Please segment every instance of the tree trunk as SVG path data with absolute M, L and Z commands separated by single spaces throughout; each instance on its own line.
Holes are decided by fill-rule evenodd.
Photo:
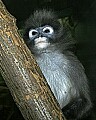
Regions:
M 65 119 L 57 102 L 50 89 L 35 60 L 31 53 L 28 49 L 24 43 L 22 38 L 19 35 L 17 31 L 19 31 L 18 30 L 15 24 L 16 21 L 14 17 L 10 15 L 3 4 L 1 0 L 0 1 L 0 71 L 10 91 L 13 98 L 21 112 L 25 120 L 65 120 Z

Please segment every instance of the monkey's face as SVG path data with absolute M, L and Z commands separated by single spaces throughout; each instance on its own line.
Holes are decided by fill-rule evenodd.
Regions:
M 48 50 L 52 48 L 53 49 L 52 47 L 56 45 L 62 41 L 64 40 L 61 38 L 65 38 L 62 36 L 65 36 L 63 27 L 58 20 L 55 14 L 51 11 L 42 10 L 40 11 L 36 11 L 32 16 L 31 15 L 27 21 L 26 20 L 25 27 L 23 37 L 25 41 L 25 42 L 30 50 L 31 50 L 32 53 L 38 53 L 38 51 L 42 52 L 44 49 L 44 51 L 48 48 L 49 48 Z
M 29 32 L 29 39 L 31 43 L 31 45 L 32 43 L 34 48 L 35 46 L 35 49 L 41 49 L 39 50 L 44 49 L 45 49 L 49 46 L 51 42 L 54 38 L 54 31 L 53 27 L 52 27 L 48 25 L 44 25 L 46 26 L 39 27 L 35 29 L 30 29 Z

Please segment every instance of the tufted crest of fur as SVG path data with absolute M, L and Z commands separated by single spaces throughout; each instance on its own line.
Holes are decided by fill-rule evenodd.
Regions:
M 57 22 L 57 17 L 54 13 L 53 11 L 48 11 L 44 9 L 42 10 L 38 10 L 40 11 L 36 10 L 33 15 L 32 14 L 30 18 L 29 16 L 29 18 L 26 22 L 26 24 L 27 28 L 31 28 L 29 27 L 33 28 L 37 28 L 41 26 L 45 25 L 49 24 L 47 25 L 54 26 L 56 28 L 57 28 L 61 25 L 59 24 L 61 23 Z

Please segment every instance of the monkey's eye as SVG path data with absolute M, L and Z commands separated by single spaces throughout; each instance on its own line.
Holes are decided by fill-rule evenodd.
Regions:
M 29 32 L 29 38 L 31 38 L 37 35 L 38 33 L 39 32 L 34 29 L 31 29 Z
M 54 31 L 52 27 L 45 27 L 43 30 L 44 33 L 48 34 L 52 34 Z

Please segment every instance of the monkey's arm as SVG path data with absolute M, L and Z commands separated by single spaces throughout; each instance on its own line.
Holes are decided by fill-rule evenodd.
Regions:
M 65 57 L 66 55 L 66 58 L 67 64 L 63 66 L 63 69 L 69 77 L 71 82 L 74 86 L 76 90 L 77 93 L 79 93 L 79 96 L 75 97 L 75 99 L 73 98 L 69 104 L 63 108 L 64 113 L 67 117 L 68 114 L 68 117 L 73 118 L 71 117 L 76 118 L 81 118 L 83 115 L 86 116 L 86 114 L 90 109 L 92 106 L 89 94 L 89 89 L 87 81 L 87 77 L 86 77 L 84 69 L 82 65 L 79 61 L 75 55 L 70 52 L 66 52 Z

